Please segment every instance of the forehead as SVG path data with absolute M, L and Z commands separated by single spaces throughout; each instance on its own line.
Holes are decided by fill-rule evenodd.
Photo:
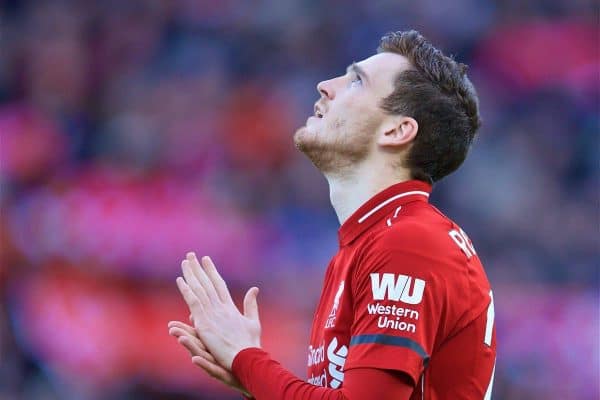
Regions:
M 388 52 L 383 52 L 374 55 L 359 62 L 357 64 L 364 69 L 373 85 L 377 90 L 391 90 L 393 87 L 394 78 L 402 71 L 410 68 L 410 64 L 407 58 L 399 54 Z

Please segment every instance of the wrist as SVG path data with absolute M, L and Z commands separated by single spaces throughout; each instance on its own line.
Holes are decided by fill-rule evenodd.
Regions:
M 222 360 L 223 362 L 221 365 L 225 368 L 230 371 L 232 371 L 234 362 L 237 356 L 241 353 L 248 349 L 260 349 L 260 347 L 258 346 L 247 346 L 240 348 L 236 349 L 232 349 L 226 357 Z
M 247 347 L 238 352 L 233 358 L 230 371 L 239 380 L 245 376 L 244 372 L 251 367 L 252 362 L 258 357 L 261 357 L 269 354 L 259 347 Z

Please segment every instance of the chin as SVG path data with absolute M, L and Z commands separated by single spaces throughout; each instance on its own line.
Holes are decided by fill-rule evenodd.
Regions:
M 309 147 L 316 142 L 317 134 L 306 126 L 303 126 L 296 131 L 294 135 L 294 142 L 297 148 L 304 152 L 305 148 Z
M 323 137 L 317 132 L 305 126 L 297 130 L 294 136 L 294 141 L 296 148 L 304 154 L 315 165 L 317 169 L 324 173 L 330 172 L 335 154 L 335 149 L 333 149 L 327 143 L 322 141 Z

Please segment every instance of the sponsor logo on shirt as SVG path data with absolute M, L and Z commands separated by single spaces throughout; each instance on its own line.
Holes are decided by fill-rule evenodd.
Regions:
M 330 387 L 336 389 L 340 387 L 343 382 L 344 378 L 344 374 L 343 369 L 348 352 L 348 347 L 342 344 L 338 349 L 338 341 L 336 337 L 334 337 L 329 345 L 327 349 L 327 357 L 329 361 L 328 369 L 329 373 L 332 378 L 329 384 Z
M 309 344 L 308 353 L 308 360 L 307 365 L 308 367 L 317 366 L 325 362 L 325 341 L 319 346 L 315 347 Z M 308 378 L 307 382 L 313 385 L 317 386 L 321 386 L 325 387 L 328 383 L 327 372 L 326 368 L 323 368 L 322 371 L 316 373 L 312 372 L 310 378 Z
M 322 373 L 319 371 L 315 372 L 311 372 L 311 375 L 306 382 L 316 386 L 330 387 L 336 389 L 342 385 L 344 378 L 343 368 L 348 354 L 348 347 L 345 345 L 340 345 L 337 338 L 335 336 L 326 348 L 325 354 L 325 343 L 317 347 L 309 346 L 308 361 L 308 367 L 317 366 L 326 361 L 326 366 L 322 369 Z
M 345 285 L 345 281 L 342 281 L 339 286 L 338 290 L 335 296 L 334 301 L 331 312 L 330 313 L 326 321 L 325 325 L 325 329 L 334 327 L 336 318 L 337 311 L 339 307 L 340 299 L 343 293 Z
M 325 345 L 323 341 L 323 344 L 316 348 L 315 348 L 311 345 L 309 346 L 308 353 L 308 361 L 307 365 L 308 367 L 322 363 L 325 359 Z
M 416 324 L 414 322 L 418 321 L 419 317 L 419 312 L 415 310 L 394 305 L 383 305 L 378 302 L 373 304 L 367 304 L 367 311 L 369 315 L 378 315 L 377 324 L 378 328 L 384 328 L 413 333 L 415 333 L 417 328 Z
M 314 375 L 314 373 L 311 373 L 311 377 L 307 380 L 307 382 L 315 386 L 319 386 L 326 387 L 327 385 L 327 373 L 325 369 L 323 369 L 321 374 L 320 372 L 318 375 Z
M 415 310 L 401 307 L 397 307 L 396 305 L 383 305 L 378 302 L 374 304 L 367 304 L 367 310 L 370 315 L 380 315 L 402 317 L 406 317 L 410 319 L 419 320 L 419 312 Z
M 420 279 L 415 279 L 407 275 L 388 273 L 370 273 L 373 300 L 386 300 L 399 301 L 408 304 L 415 305 L 421 303 L 426 282 Z

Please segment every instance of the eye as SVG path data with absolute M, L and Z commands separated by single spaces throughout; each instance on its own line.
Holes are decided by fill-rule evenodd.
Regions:
M 362 84 L 362 79 L 359 74 L 353 73 L 352 75 L 351 82 L 351 86 L 363 85 Z

